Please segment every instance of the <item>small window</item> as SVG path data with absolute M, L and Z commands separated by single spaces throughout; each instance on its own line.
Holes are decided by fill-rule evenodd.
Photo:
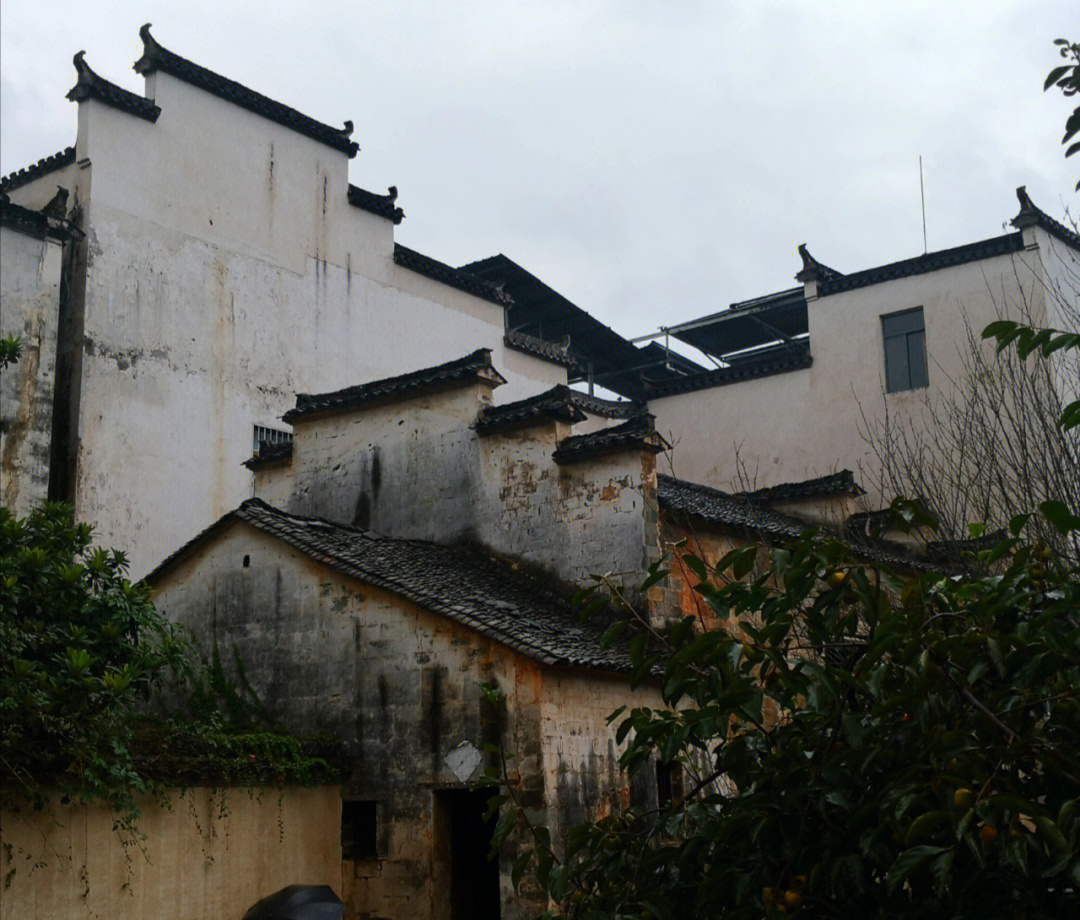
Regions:
M 662 808 L 670 806 L 677 806 L 681 804 L 684 796 L 682 764 L 678 762 L 664 763 L 657 761 L 656 766 L 658 806 Z
M 253 440 L 253 454 L 257 456 L 260 452 L 260 445 L 264 443 L 271 445 L 287 443 L 291 443 L 294 435 L 290 432 L 259 425 L 254 425 Z
M 377 805 L 376 801 L 344 800 L 342 804 L 341 838 L 342 856 L 343 860 L 372 860 L 377 858 Z
M 885 354 L 886 388 L 889 393 L 926 387 L 928 384 L 923 311 L 921 307 L 881 317 Z

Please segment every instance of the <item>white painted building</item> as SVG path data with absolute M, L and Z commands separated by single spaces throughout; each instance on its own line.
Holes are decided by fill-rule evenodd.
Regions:
M 967 245 L 845 275 L 819 263 L 801 246 L 804 265 L 797 277 L 802 286 L 734 305 L 729 310 L 671 328 L 667 333 L 716 357 L 722 367 L 651 386 L 648 401 L 659 432 L 672 443 L 671 468 L 678 478 L 735 490 L 798 481 L 844 469 L 854 470 L 873 508 L 889 501 L 879 486 L 880 463 L 867 441 L 867 432 L 892 420 L 893 425 L 922 425 L 926 405 L 949 399 L 964 379 L 965 354 L 987 324 L 1002 317 L 1069 329 L 1080 311 L 1080 237 L 1038 209 L 1020 188 L 1021 211 L 1013 221 L 1016 231 Z M 1057 364 L 1059 388 L 1066 395 L 1077 391 L 1076 364 Z
M 348 184 L 348 166 L 357 149 L 348 132 L 321 123 L 163 49 L 143 28 L 144 52 L 135 69 L 145 77 L 145 94 L 133 94 L 101 78 L 77 55 L 78 82 L 68 95 L 79 104 L 75 148 L 3 180 L 2 190 L 15 205 L 37 210 L 65 187 L 73 223 L 85 234 L 74 261 L 57 350 L 69 370 L 59 378 L 51 472 L 35 471 L 37 483 L 52 475 L 51 496 L 74 502 L 79 517 L 95 524 L 97 540 L 129 551 L 133 575 L 140 575 L 172 549 L 251 494 L 252 476 L 241 464 L 252 455 L 256 429 L 286 430 L 280 418 L 300 392 L 321 392 L 446 361 L 474 348 L 489 348 L 507 381 L 499 397 L 511 401 L 567 380 L 558 348 L 531 348 L 527 339 L 504 336 L 505 297 L 490 285 L 394 243 L 394 229 L 403 217 L 394 191 L 380 196 Z M 3 295 L 5 317 L 21 283 L 5 261 Z M 27 470 L 4 464 L 5 488 Z

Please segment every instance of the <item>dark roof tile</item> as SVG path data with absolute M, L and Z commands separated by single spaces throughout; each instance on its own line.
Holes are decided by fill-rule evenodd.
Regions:
M 490 349 L 479 349 L 462 358 L 433 367 L 321 394 L 297 394 L 295 407 L 284 414 L 283 419 L 291 423 L 301 419 L 372 405 L 409 399 L 425 394 L 456 388 L 481 379 L 487 380 L 496 385 L 506 382 L 491 364 Z
M 394 253 L 394 262 L 405 268 L 473 295 L 504 306 L 508 305 L 512 302 L 510 297 L 501 290 L 469 273 L 452 267 L 395 242 Z
M 649 392 L 650 398 L 660 398 L 698 390 L 712 388 L 759 378 L 806 369 L 812 365 L 812 358 L 808 346 L 803 343 L 795 343 L 768 349 L 760 355 L 739 356 L 738 363 L 682 378 L 675 378 L 663 383 L 651 384 Z
M 40 177 L 60 169 L 75 162 L 75 149 L 72 145 L 59 152 L 46 157 L 27 167 L 0 178 L 0 193 L 5 193 L 25 185 Z
M 78 74 L 76 85 L 65 96 L 71 101 L 82 101 L 90 97 L 111 107 L 154 123 L 160 115 L 161 109 L 151 100 L 123 88 L 101 77 L 91 69 L 84 59 L 85 52 L 81 51 L 74 56 L 73 62 Z
M 250 499 L 160 564 L 145 580 L 152 584 L 229 520 L 239 520 L 279 540 L 334 571 L 391 592 L 544 664 L 630 672 L 631 660 L 625 640 L 604 649 L 602 639 L 607 623 L 597 616 L 583 623 L 568 598 L 552 590 L 549 585 L 478 549 L 441 546 L 427 541 L 394 539 L 316 519 L 299 517 L 279 511 L 258 499 Z
M 356 155 L 359 146 L 349 139 L 352 132 L 352 123 L 346 120 L 344 128 L 339 129 L 318 121 L 298 111 L 192 62 L 164 48 L 150 35 L 150 26 L 146 23 L 139 32 L 144 45 L 143 54 L 133 67 L 139 74 L 146 74 L 160 70 L 229 102 L 344 153 L 350 158 Z
M 566 347 L 519 331 L 507 330 L 504 336 L 504 344 L 511 349 L 535 356 L 573 370 L 581 370 L 577 361 Z
M 564 385 L 560 385 L 535 396 L 498 406 L 488 406 L 481 409 L 475 427 L 476 431 L 482 436 L 524 428 L 548 421 L 560 421 L 571 423 L 584 420 L 586 416 L 575 403 L 572 390 Z
M 348 200 L 349 204 L 389 220 L 396 224 L 400 224 L 404 216 L 402 209 L 396 206 L 397 190 L 392 187 L 387 195 L 380 195 L 351 184 L 348 187 Z
M 783 483 L 748 491 L 736 493 L 736 497 L 767 504 L 779 502 L 804 500 L 835 495 L 860 495 L 865 493 L 854 481 L 853 473 L 848 470 L 842 470 L 837 473 L 796 482 Z
M 793 517 L 770 510 L 741 497 L 734 496 L 712 487 L 682 481 L 660 474 L 658 478 L 658 497 L 661 508 L 669 513 L 688 516 L 712 524 L 741 531 L 747 531 L 772 537 L 797 538 L 812 526 Z
M 620 424 L 585 434 L 571 436 L 560 442 L 552 457 L 556 463 L 565 464 L 578 462 L 613 453 L 635 450 L 657 453 L 671 448 L 659 433 L 655 431 L 653 417 L 644 412 Z
M 929 272 L 1018 251 L 1023 248 L 1021 233 L 1011 233 L 949 249 L 934 252 L 822 281 L 818 284 L 818 295 L 822 296 Z
M 291 440 L 286 442 L 271 443 L 267 441 L 260 442 L 258 452 L 244 462 L 244 466 L 253 471 L 259 469 L 270 467 L 291 460 L 293 453 L 293 444 Z
M 39 239 L 44 239 L 48 236 L 60 240 L 67 240 L 76 232 L 66 220 L 51 215 L 44 210 L 37 211 L 26 208 L 11 202 L 6 194 L 0 194 L 0 225 Z

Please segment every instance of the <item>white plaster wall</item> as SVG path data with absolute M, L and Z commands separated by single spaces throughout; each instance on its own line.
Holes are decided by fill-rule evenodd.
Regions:
M 252 424 L 273 424 L 301 392 L 322 392 L 451 360 L 485 346 L 509 381 L 499 398 L 516 399 L 566 380 L 563 368 L 504 351 L 502 308 L 394 265 L 392 223 L 347 204 L 348 161 L 345 155 L 158 72 L 147 83 L 163 113 L 153 124 L 89 100 L 80 104 L 77 156 L 93 162 L 94 185 L 85 220 L 88 249 L 77 505 L 80 516 L 96 524 L 100 541 L 128 549 L 136 577 L 191 535 L 251 494 L 250 473 L 240 465 L 251 453 Z
M 657 429 L 674 444 L 671 454 L 674 476 L 723 488 L 741 487 L 740 462 L 751 485 L 763 486 L 808 478 L 846 468 L 854 470 L 872 505 L 882 498 L 872 493 L 877 466 L 862 436 L 861 412 L 872 425 L 889 416 L 918 420 L 925 401 L 947 396 L 961 365 L 959 349 L 966 347 L 965 320 L 978 332 L 998 316 L 999 309 L 1015 312 L 1017 303 L 1024 298 L 1036 320 L 1044 314 L 1043 290 L 1037 278 L 1039 251 L 1028 250 L 813 299 L 808 307 L 812 368 L 651 401 Z M 881 315 L 921 306 L 925 317 L 929 387 L 885 395 Z
M 56 360 L 62 251 L 62 243 L 53 239 L 42 240 L 0 225 L 0 338 L 10 335 L 19 336 L 22 346 L 21 360 L 0 372 L 0 504 L 21 517 L 48 497 L 53 412 L 52 407 Z

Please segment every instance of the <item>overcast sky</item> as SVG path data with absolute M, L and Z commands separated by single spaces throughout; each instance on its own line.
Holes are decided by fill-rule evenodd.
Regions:
M 1042 80 L 1055 61 L 1054 37 L 1080 37 L 1077 0 L 857 2 L 508 2 L 208 2 L 3 0 L 0 4 L 0 173 L 6 174 L 74 142 L 77 110 L 63 96 L 76 80 L 70 57 L 81 48 L 101 75 L 141 94 L 143 81 L 130 67 L 141 52 L 137 28 L 149 19 L 156 38 L 169 49 L 333 125 L 352 119 L 361 151 L 350 167 L 350 181 L 380 191 L 395 183 L 406 215 L 396 239 L 455 266 L 501 251 L 627 336 L 711 312 L 734 301 L 793 286 L 799 241 L 824 263 L 848 272 L 922 252 L 918 157 L 924 157 L 928 243 L 933 250 L 995 235 L 1016 212 L 1015 186 L 1025 184 L 1036 203 L 1057 216 L 1079 204 L 1073 193 L 1080 160 L 1065 161 L 1060 141 L 1069 106 L 1060 93 L 1042 93 Z

